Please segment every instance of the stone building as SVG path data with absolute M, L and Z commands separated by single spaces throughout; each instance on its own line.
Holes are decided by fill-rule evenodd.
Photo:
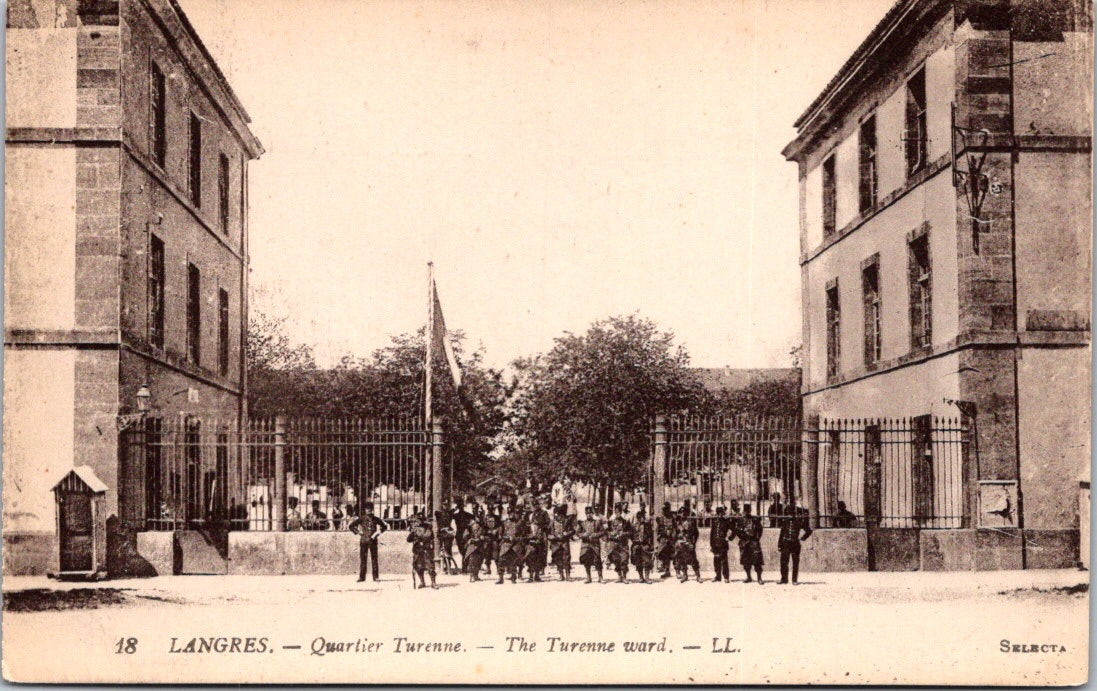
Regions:
M 994 531 L 921 532 L 922 560 L 930 550 L 957 568 L 1010 568 L 1072 565 L 1077 557 L 1077 477 L 1088 472 L 1090 449 L 1092 12 L 1084 0 L 899 0 L 796 122 L 797 136 L 782 153 L 799 168 L 804 363 L 802 392 L 805 419 L 898 418 L 932 427 L 932 416 L 960 417 L 971 427 L 970 459 L 963 468 L 963 528 L 996 527 Z M 826 513 L 828 499 L 820 488 L 819 511 Z M 942 499 L 930 488 L 926 508 Z
M 7 66 L 4 443 L 4 572 L 41 572 L 50 565 L 56 516 L 49 488 L 73 466 L 89 465 L 108 487 L 106 506 L 116 532 L 128 517 L 142 517 L 140 467 L 120 472 L 119 431 L 137 411 L 139 390 L 148 389 L 151 413 L 166 419 L 239 418 L 244 414 L 248 252 L 247 166 L 264 151 L 249 127 L 250 118 L 175 0 L 13 0 L 7 6 Z M 112 535 L 112 555 L 122 542 Z

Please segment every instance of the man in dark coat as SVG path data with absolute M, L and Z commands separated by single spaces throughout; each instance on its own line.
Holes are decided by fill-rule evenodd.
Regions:
M 762 585 L 763 555 L 760 542 L 763 532 L 762 522 L 760 517 L 752 515 L 752 508 L 750 504 L 744 504 L 743 508 L 744 512 L 736 527 L 736 536 L 739 542 L 740 558 L 740 563 L 746 574 L 745 582 L 751 582 L 751 570 L 756 571 L 758 583 Z
M 772 501 L 768 509 L 769 523 L 770 528 L 778 527 L 778 521 L 781 516 L 785 515 L 786 512 L 786 508 L 781 501 L 782 496 L 778 493 L 774 493 Z
M 733 532 L 732 520 L 726 516 L 726 510 L 723 505 L 716 508 L 716 515 L 711 523 L 709 541 L 714 563 L 715 576 L 713 582 L 730 582 L 729 563 L 728 555 L 729 551 L 729 537 Z
M 607 554 L 608 560 L 617 573 L 621 583 L 628 583 L 627 577 L 629 560 L 629 542 L 631 534 L 631 525 L 625 516 L 627 506 L 623 503 L 618 503 L 615 507 L 614 515 L 607 524 Z
M 638 512 L 632 522 L 632 548 L 631 553 L 632 563 L 638 572 L 642 583 L 648 583 L 654 563 L 654 532 L 652 521 L 647 517 L 645 505 L 642 501 L 639 506 Z
M 580 522 L 577 533 L 581 540 L 580 562 L 584 567 L 587 575 L 586 583 L 592 583 L 591 572 L 592 567 L 597 570 L 599 582 L 603 582 L 603 566 L 601 556 L 601 540 L 605 533 L 604 523 L 594 515 L 594 507 L 586 506 L 586 519 Z
M 675 532 L 675 521 L 669 503 L 664 503 L 661 510 L 661 515 L 655 519 L 655 537 L 654 556 L 658 559 L 661 571 L 661 578 L 666 578 L 670 576 L 670 571 L 676 537 Z
M 779 522 L 780 531 L 778 541 L 778 546 L 780 557 L 781 584 L 788 584 L 789 561 L 792 561 L 792 584 L 798 584 L 798 574 L 801 551 L 801 543 L 810 537 L 812 533 L 807 510 L 799 507 L 792 507 L 788 513 L 795 514 L 782 516 Z
M 550 527 L 548 537 L 551 554 L 552 564 L 557 568 L 561 581 L 570 581 L 571 559 L 570 541 L 574 535 L 574 531 L 571 520 L 567 513 L 567 504 L 558 504 L 554 510 L 555 515 Z
M 689 568 L 693 568 L 697 581 L 702 582 L 696 550 L 696 544 L 699 537 L 699 532 L 695 518 L 691 516 L 688 507 L 684 506 L 679 510 L 675 528 L 674 564 L 677 574 L 681 582 L 687 581 Z
M 463 573 L 467 573 L 466 558 L 466 548 L 467 544 L 469 527 L 473 519 L 473 514 L 466 510 L 465 506 L 462 500 L 459 498 L 453 501 L 453 505 L 450 512 L 455 530 L 454 538 L 462 558 L 462 563 L 461 568 Z
M 548 539 L 547 532 L 536 509 L 529 514 L 528 523 L 528 532 L 526 552 L 524 561 L 529 573 L 528 582 L 541 582 L 541 577 L 546 566 L 548 549 L 547 545 Z
M 497 584 L 502 584 L 504 580 L 504 572 L 509 573 L 511 582 L 517 582 L 520 567 L 525 557 L 525 542 L 528 535 L 528 525 L 520 508 L 514 506 L 503 522 L 500 537 L 498 562 L 497 566 L 498 576 Z
M 416 588 L 426 588 L 424 574 L 429 572 L 431 583 L 431 588 L 437 589 L 434 561 L 434 532 L 430 521 L 421 513 L 417 513 L 412 519 L 407 541 L 412 543 L 412 551 L 413 585 L 416 575 L 420 581 Z
M 468 565 L 467 571 L 470 582 L 476 582 L 480 580 L 480 570 L 485 554 L 490 547 L 490 542 L 485 524 L 485 515 L 478 509 L 468 529 L 465 558 Z
M 373 513 L 374 507 L 373 502 L 365 502 L 362 513 L 352 521 L 348 527 L 349 531 L 360 536 L 360 568 L 358 582 L 365 581 L 367 564 L 372 558 L 372 581 L 379 581 L 378 548 L 378 537 L 389 528 L 387 524 Z
M 486 568 L 486 574 L 491 575 L 491 564 L 495 562 L 497 571 L 499 570 L 498 560 L 499 542 L 502 531 L 501 505 L 493 505 L 489 510 L 484 518 L 484 530 L 485 534 L 484 543 L 483 557 Z

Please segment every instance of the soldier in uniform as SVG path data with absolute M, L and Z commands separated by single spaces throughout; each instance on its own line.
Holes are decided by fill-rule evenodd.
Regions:
M 726 508 L 721 506 L 716 509 L 716 516 L 711 523 L 710 532 L 710 548 L 713 555 L 715 575 L 714 582 L 730 582 L 728 554 L 729 550 L 729 538 L 733 536 L 733 523 L 726 515 Z
M 571 559 L 570 542 L 574 534 L 571 520 L 567 513 L 567 504 L 561 503 L 554 508 L 555 515 L 549 530 L 548 538 L 551 552 L 552 564 L 557 568 L 561 581 L 570 581 Z
M 480 568 L 484 560 L 485 554 L 490 547 L 490 541 L 485 523 L 486 517 L 478 508 L 468 529 L 465 558 L 468 564 L 467 572 L 471 583 L 480 581 Z
M 581 540 L 580 562 L 584 567 L 587 575 L 586 583 L 591 583 L 591 571 L 592 567 L 597 570 L 599 582 L 603 582 L 603 569 L 601 555 L 601 540 L 605 532 L 604 522 L 594 516 L 594 507 L 586 506 L 586 519 L 580 523 L 577 533 Z
M 378 537 L 389 528 L 387 524 L 373 513 L 374 507 L 373 502 L 365 502 L 362 514 L 354 519 L 348 527 L 349 531 L 360 536 L 360 566 L 358 582 L 365 581 L 367 565 L 372 557 L 372 581 L 379 581 L 378 548 Z
M 616 504 L 614 515 L 609 521 L 607 527 L 607 559 L 617 573 L 621 583 L 628 583 L 627 577 L 629 560 L 629 542 L 631 535 L 631 524 L 625 516 L 627 508 L 625 502 Z
M 458 571 L 455 560 L 453 556 L 453 550 L 455 531 L 451 523 L 452 517 L 450 513 L 443 511 L 437 511 L 435 514 L 436 525 L 438 526 L 438 534 L 441 552 L 441 558 L 444 574 L 456 574 Z
M 661 572 L 661 578 L 669 577 L 675 542 L 675 523 L 669 503 L 664 503 L 661 510 L 661 515 L 655 519 L 655 538 L 654 555 L 659 561 Z
M 528 582 L 541 582 L 544 569 L 547 563 L 547 540 L 548 536 L 538 509 L 530 512 L 528 520 L 528 532 L 526 554 L 524 560 L 529 573 Z
M 752 515 L 752 508 L 750 504 L 743 504 L 744 514 L 736 527 L 736 536 L 739 541 L 740 563 L 746 574 L 745 582 L 751 582 L 751 569 L 755 570 L 759 584 L 763 583 L 762 573 L 764 562 L 760 541 L 763 531 L 761 517 Z
M 802 508 L 790 505 L 786 507 L 788 513 L 794 515 L 785 515 L 779 518 L 779 530 L 778 547 L 780 555 L 780 562 L 781 584 L 787 584 L 790 558 L 792 563 L 792 584 L 797 584 L 802 541 L 806 541 L 812 533 L 809 523 L 807 510 Z
M 411 527 L 406 540 L 412 544 L 413 561 L 412 565 L 414 576 L 418 576 L 419 582 L 416 588 L 426 588 L 424 574 L 429 572 L 431 583 L 431 588 L 437 589 L 434 561 L 434 533 L 429 520 L 420 512 L 413 517 Z
M 633 565 L 637 570 L 642 583 L 650 583 L 649 579 L 654 563 L 654 532 L 652 524 L 646 514 L 645 503 L 641 502 L 636 515 L 631 524 L 632 540 L 631 558 Z
M 693 568 L 698 582 L 702 581 L 699 569 L 699 563 L 696 552 L 696 544 L 699 537 L 699 532 L 695 520 L 690 514 L 688 507 L 684 506 L 679 511 L 679 515 L 675 525 L 675 533 L 676 537 L 674 549 L 674 555 L 675 569 L 681 582 L 687 582 L 689 567 Z
M 484 519 L 484 530 L 485 534 L 484 541 L 483 557 L 487 575 L 491 575 L 491 565 L 494 561 L 497 570 L 499 570 L 498 560 L 499 540 L 502 530 L 501 505 L 495 504 L 490 507 Z
M 499 552 L 497 566 L 498 578 L 496 584 L 502 584 L 504 580 L 504 573 L 509 573 L 512 584 L 517 581 L 520 567 L 524 558 L 525 552 L 524 548 L 528 530 L 521 511 L 515 506 L 508 514 L 502 525 L 499 543 Z
M 458 550 L 462 557 L 461 569 L 463 573 L 467 572 L 467 568 L 465 564 L 466 558 L 466 553 L 467 537 L 469 526 L 473 519 L 473 514 L 466 510 L 464 502 L 460 497 L 453 500 L 450 515 L 447 520 L 447 526 L 451 518 L 455 527 L 454 533 L 454 537 Z

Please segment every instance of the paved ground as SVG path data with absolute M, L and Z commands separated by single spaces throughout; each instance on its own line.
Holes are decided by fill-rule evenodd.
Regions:
M 392 682 L 396 681 L 565 683 L 583 681 L 736 683 L 751 682 L 886 683 L 890 682 L 1034 684 L 1083 682 L 1088 671 L 1088 573 L 1067 570 L 1014 572 L 803 574 L 800 586 L 665 581 L 650 585 L 559 583 L 501 585 L 440 576 L 440 590 L 413 591 L 409 577 L 386 576 L 377 584 L 336 576 L 185 576 L 86 584 L 59 583 L 42 578 L 4 578 L 3 658 L 5 678 L 25 681 Z M 26 607 L 59 606 L 63 611 L 12 611 Z M 624 649 L 637 641 L 650 643 L 651 650 Z M 438 644 L 409 652 L 408 643 Z

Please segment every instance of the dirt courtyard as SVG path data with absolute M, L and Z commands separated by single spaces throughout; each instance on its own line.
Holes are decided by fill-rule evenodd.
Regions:
M 5 679 L 22 681 L 307 682 L 568 683 L 587 682 L 786 683 L 1065 684 L 1085 682 L 1088 668 L 1088 572 L 1064 570 L 1015 572 L 802 574 L 800 585 L 725 583 L 664 581 L 650 585 L 606 583 L 472 584 L 457 576 L 439 576 L 439 590 L 413 590 L 410 576 L 385 575 L 379 584 L 338 576 L 183 576 L 86 584 L 53 582 L 43 578 L 4 579 L 3 658 Z

